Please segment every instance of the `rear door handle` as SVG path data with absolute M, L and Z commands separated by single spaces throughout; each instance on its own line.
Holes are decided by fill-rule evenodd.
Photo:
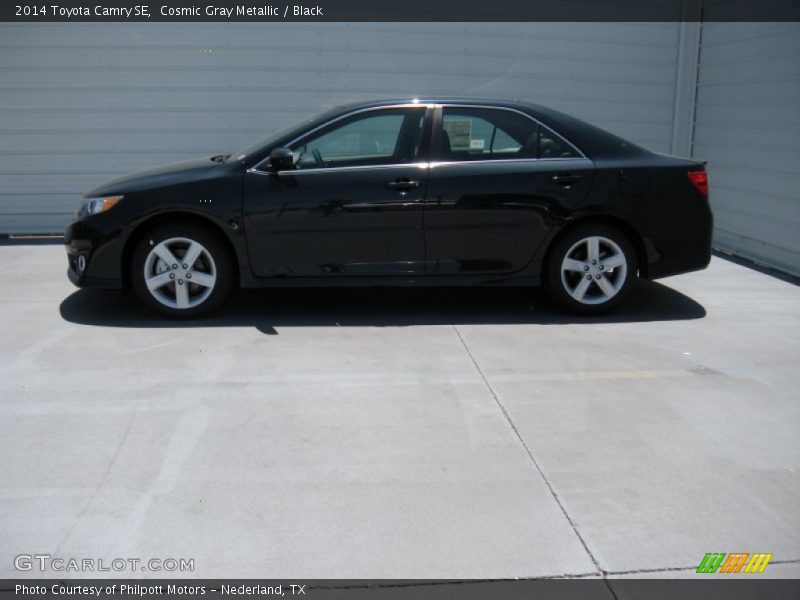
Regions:
M 420 183 L 419 181 L 410 180 L 405 178 L 393 181 L 387 184 L 388 188 L 402 191 L 407 190 L 415 189 L 419 187 Z
M 564 186 L 568 186 L 581 180 L 581 175 L 576 175 L 569 173 L 561 173 L 550 177 L 550 181 L 553 183 Z

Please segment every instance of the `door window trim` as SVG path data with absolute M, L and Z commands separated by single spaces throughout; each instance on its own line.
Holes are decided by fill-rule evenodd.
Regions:
M 361 108 L 342 114 L 303 133 L 285 144 L 289 146 L 307 136 L 340 120 L 359 114 L 379 110 L 403 108 L 424 108 L 426 112 L 425 119 L 431 119 L 432 131 L 430 146 L 431 151 L 436 148 L 443 128 L 443 113 L 445 108 L 473 108 L 499 110 L 517 113 L 529 119 L 539 126 L 551 131 L 561 138 L 581 156 L 575 157 L 553 158 L 538 158 L 529 157 L 494 159 L 479 159 L 467 161 L 440 161 L 430 155 L 428 160 L 386 165 L 361 165 L 334 167 L 319 167 L 297 170 L 287 170 L 272 172 L 260 168 L 270 160 L 268 156 L 246 171 L 250 174 L 268 175 L 290 174 L 329 172 L 382 168 L 413 167 L 423 169 L 454 164 L 460 165 L 505 162 L 536 161 L 564 161 L 585 159 L 590 160 L 581 149 L 560 133 L 529 114 L 515 108 L 485 104 L 463 104 L 455 103 L 439 104 L 406 102 L 402 103 Z
M 432 112 L 436 109 L 436 104 L 404 102 L 405 103 L 376 106 L 358 109 L 338 116 L 307 131 L 282 145 L 288 147 L 310 135 L 341 120 L 363 113 L 381 110 L 416 108 L 425 111 L 424 120 L 427 126 L 428 120 L 433 118 Z M 268 156 L 246 171 L 249 173 L 268 175 L 290 174 L 295 175 L 302 173 L 329 172 L 358 169 L 381 168 L 386 168 L 404 166 L 412 167 L 417 166 L 421 168 L 427 167 L 429 161 L 423 161 L 386 165 L 356 165 L 336 167 L 318 167 L 303 169 L 271 172 L 262 168 L 269 160 Z

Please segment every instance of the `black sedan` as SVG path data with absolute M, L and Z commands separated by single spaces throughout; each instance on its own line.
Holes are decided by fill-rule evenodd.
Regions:
M 117 179 L 88 192 L 66 234 L 70 279 L 80 287 L 131 288 L 146 305 L 170 316 L 199 316 L 219 307 L 235 286 L 494 285 L 544 285 L 554 301 L 567 310 L 594 314 L 617 306 L 631 291 L 637 276 L 653 279 L 706 267 L 710 259 L 712 223 L 704 163 L 650 152 L 587 123 L 548 108 L 522 102 L 450 99 L 415 99 L 411 101 L 380 101 L 340 107 L 278 132 L 239 152 L 166 165 Z

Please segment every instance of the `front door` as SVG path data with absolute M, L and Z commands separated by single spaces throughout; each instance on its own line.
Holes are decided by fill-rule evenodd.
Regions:
M 433 157 L 425 202 L 425 229 L 427 252 L 427 273 L 439 275 L 470 275 L 511 273 L 523 269 L 531 260 L 560 215 L 580 202 L 589 190 L 595 166 L 566 141 L 528 116 L 511 109 L 467 106 L 444 106 L 438 120 L 436 135 L 438 151 Z
M 256 276 L 318 277 L 414 275 L 424 273 L 423 201 L 426 190 L 428 167 L 420 158 L 430 136 L 431 115 L 425 106 L 405 106 L 366 110 L 338 119 L 312 131 L 289 145 L 294 155 L 294 169 L 273 173 L 257 168 L 249 171 L 244 177 L 244 203 L 246 235 L 253 270 Z

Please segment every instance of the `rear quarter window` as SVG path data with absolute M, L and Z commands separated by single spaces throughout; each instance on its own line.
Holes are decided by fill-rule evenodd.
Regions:
M 442 160 L 455 161 L 554 158 L 575 158 L 581 156 L 564 138 L 545 126 L 519 112 L 497 108 L 471 107 L 445 107 L 443 110 L 439 154 Z

